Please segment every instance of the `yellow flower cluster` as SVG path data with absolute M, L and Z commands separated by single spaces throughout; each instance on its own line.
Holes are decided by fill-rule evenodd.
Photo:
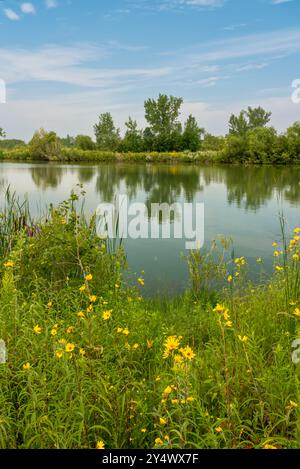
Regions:
M 182 337 L 180 336 L 174 336 L 176 335 L 172 336 L 167 337 L 167 338 L 164 343 L 164 348 L 163 358 L 167 359 L 173 352 L 179 348 Z
M 290 241 L 289 245 L 288 252 L 292 253 L 292 258 L 294 262 L 298 262 L 300 259 L 300 228 L 296 228 L 294 231 L 294 236 Z
M 231 320 L 230 319 L 229 309 L 224 305 L 220 304 L 217 304 L 213 311 L 223 316 L 224 322 L 225 320 L 225 326 L 229 328 L 233 327 L 231 326 L 233 325 Z

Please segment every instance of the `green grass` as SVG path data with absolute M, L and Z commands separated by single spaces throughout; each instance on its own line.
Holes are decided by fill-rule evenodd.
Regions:
M 98 442 L 104 442 L 106 448 L 264 448 L 267 444 L 279 448 L 296 448 L 300 446 L 299 422 L 300 396 L 299 388 L 300 366 L 292 363 L 292 343 L 300 334 L 300 318 L 296 315 L 300 300 L 298 284 L 299 262 L 295 256 L 300 246 L 296 235 L 290 247 L 286 237 L 286 253 L 275 256 L 274 274 L 270 282 L 254 286 L 247 281 L 247 261 L 230 259 L 230 246 L 222 240 L 218 255 L 214 249 L 206 257 L 195 251 L 188 260 L 191 274 L 191 290 L 181 297 L 171 300 L 146 300 L 142 298 L 143 279 L 138 279 L 135 288 L 123 284 L 122 273 L 126 262 L 123 251 L 109 248 L 108 243 L 97 238 L 94 218 L 88 223 L 76 209 L 77 197 L 73 194 L 68 201 L 49 211 L 47 218 L 34 225 L 33 237 L 21 226 L 16 226 L 9 249 L 1 250 L 0 323 L 0 338 L 6 342 L 8 361 L 0 366 L 0 448 L 95 448 Z M 180 346 L 173 338 L 175 349 L 166 354 L 166 339 L 171 336 L 180 337 Z M 191 359 L 185 358 L 187 345 L 192 350 Z M 74 350 L 66 351 L 68 343 Z
M 55 159 L 51 161 L 77 162 L 130 162 L 134 163 L 139 162 L 143 163 L 154 162 L 166 163 L 171 162 L 194 163 L 217 163 L 222 161 L 222 156 L 220 152 L 212 151 L 201 151 L 194 153 L 186 151 L 187 152 L 178 152 L 158 153 L 160 152 L 122 153 L 109 151 L 91 150 L 81 150 L 77 148 L 62 148 L 61 155 Z M 17 148 L 8 150 L 4 149 L 0 151 L 0 161 L 32 161 L 33 159 L 27 146 Z

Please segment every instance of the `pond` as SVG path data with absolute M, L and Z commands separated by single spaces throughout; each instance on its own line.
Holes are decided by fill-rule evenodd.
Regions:
M 101 202 L 113 202 L 117 194 L 127 194 L 129 203 L 140 202 L 148 206 L 152 203 L 204 203 L 205 211 L 204 233 L 205 237 L 204 248 L 208 247 L 212 239 L 219 235 L 233 238 L 235 255 L 247 257 L 253 276 L 257 268 L 256 258 L 261 257 L 265 262 L 265 269 L 270 272 L 272 268 L 272 243 L 280 238 L 279 211 L 283 211 L 288 226 L 291 230 L 300 224 L 300 169 L 296 167 L 259 167 L 172 165 L 94 164 L 14 163 L 0 163 L 0 188 L 10 186 L 21 198 L 27 194 L 33 212 L 38 213 L 50 203 L 57 204 L 67 198 L 78 183 L 83 184 L 86 194 L 85 210 L 90 214 Z M 152 295 L 159 293 L 168 295 L 177 294 L 184 290 L 188 283 L 188 274 L 186 265 L 182 258 L 182 254 L 188 255 L 184 239 L 125 239 L 124 243 L 131 275 L 145 273 L 145 293 Z

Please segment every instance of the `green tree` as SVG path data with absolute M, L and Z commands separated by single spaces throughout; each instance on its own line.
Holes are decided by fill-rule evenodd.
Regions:
M 250 160 L 260 162 L 262 163 L 267 162 L 273 162 L 275 147 L 277 136 L 276 130 L 273 128 L 257 127 L 248 132 L 248 155 Z
M 248 123 L 249 129 L 262 128 L 267 126 L 267 125 L 270 121 L 272 114 L 273 113 L 265 111 L 262 107 L 255 107 L 257 108 L 248 107 L 247 113 Z
M 244 136 L 232 135 L 227 136 L 225 146 L 223 152 L 223 157 L 226 162 L 241 162 L 245 161 L 248 157 L 248 149 L 247 140 Z
M 152 131 L 149 127 L 146 127 L 143 132 L 143 151 L 151 152 L 154 148 L 154 143 L 155 137 Z
M 145 111 L 145 117 L 148 123 L 154 139 L 153 147 L 159 151 L 169 151 L 174 150 L 177 145 L 178 147 L 178 135 L 182 132 L 181 125 L 178 120 L 180 113 L 180 108 L 183 102 L 182 98 L 178 98 L 173 96 L 169 96 L 160 94 L 157 100 L 149 99 L 144 103 Z
M 0 138 L 5 138 L 6 136 L 6 135 L 5 131 L 1 128 L 0 129 Z
M 288 160 L 293 161 L 300 160 L 300 121 L 296 122 L 292 125 L 292 126 L 288 128 L 286 132 L 287 146 L 287 153 L 286 155 Z
M 75 138 L 69 135 L 65 136 L 67 137 L 62 138 L 58 137 L 59 141 L 60 142 L 62 146 L 69 148 L 74 146 L 75 142 Z
M 229 134 L 239 136 L 246 136 L 247 132 L 256 128 L 261 128 L 266 127 L 270 120 L 272 113 L 266 111 L 261 107 L 253 108 L 249 106 L 247 110 L 242 110 L 238 116 L 231 114 L 229 121 Z
M 99 116 L 99 122 L 94 127 L 95 134 L 96 138 L 97 146 L 100 150 L 116 151 L 119 145 L 120 141 L 120 131 L 115 127 L 113 119 L 111 113 L 104 113 Z
M 218 151 L 223 150 L 223 149 L 225 145 L 225 137 L 221 136 L 215 136 L 209 133 L 205 133 L 203 140 L 202 139 L 201 149 L 207 151 Z
M 75 146 L 80 149 L 83 150 L 94 150 L 95 148 L 95 144 L 90 136 L 84 135 L 78 135 L 75 139 Z
M 56 160 L 61 158 L 61 145 L 57 136 L 55 132 L 47 132 L 42 128 L 34 133 L 33 139 L 29 142 L 29 149 L 31 157 L 37 159 L 52 160 Z
M 246 111 L 241 111 L 239 115 L 237 116 L 236 117 L 233 113 L 230 117 L 229 122 L 229 133 L 230 135 L 239 136 L 245 136 L 247 132 L 249 129 L 249 127 L 247 119 Z
M 201 138 L 204 133 L 204 129 L 199 127 L 196 120 L 194 116 L 190 115 L 189 116 L 184 127 L 184 131 L 182 137 L 182 145 L 184 150 L 189 150 L 194 152 L 198 150 L 199 150 L 201 143 Z
M 137 121 L 132 119 L 130 116 L 128 120 L 125 124 L 126 128 L 126 132 L 124 138 L 122 142 L 122 150 L 126 152 L 132 151 L 133 152 L 141 152 L 143 148 L 143 140 L 142 131 L 139 130 L 138 127 Z

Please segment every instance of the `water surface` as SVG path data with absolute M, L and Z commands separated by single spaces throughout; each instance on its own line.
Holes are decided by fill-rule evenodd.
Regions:
M 148 206 L 152 203 L 201 202 L 205 203 L 205 248 L 218 234 L 234 239 L 235 255 L 245 255 L 249 260 L 254 273 L 257 256 L 265 259 L 267 270 L 272 268 L 272 242 L 280 238 L 280 228 L 278 218 L 279 210 L 283 209 L 288 226 L 292 229 L 300 224 L 300 169 L 293 167 L 206 167 L 183 165 L 81 164 L 17 163 L 0 163 L 0 188 L 9 186 L 21 196 L 28 195 L 32 211 L 37 213 L 50 203 L 57 204 L 68 197 L 71 191 L 78 183 L 82 183 L 87 193 L 85 206 L 88 213 L 96 209 L 100 202 L 113 202 L 117 194 L 127 194 L 130 202 L 142 202 Z M 159 292 L 169 294 L 179 293 L 186 287 L 188 280 L 187 268 L 180 255 L 187 254 L 184 240 L 173 239 L 163 240 L 124 240 L 130 271 L 138 275 L 145 270 L 146 291 L 152 295 Z

